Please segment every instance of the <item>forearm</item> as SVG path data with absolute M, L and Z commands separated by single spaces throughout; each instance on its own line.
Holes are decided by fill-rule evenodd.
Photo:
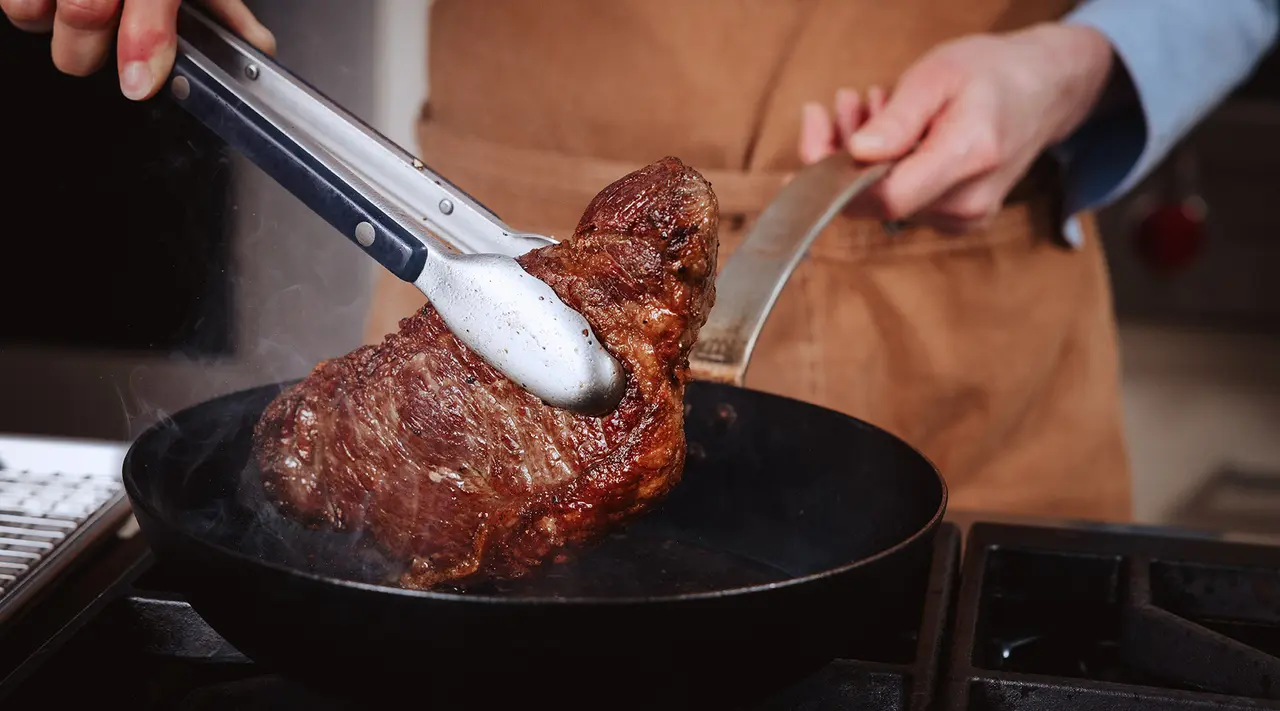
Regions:
M 1166 157 L 1170 150 L 1234 88 L 1244 81 L 1274 43 L 1280 18 L 1276 0 L 1162 0 L 1158 2 L 1136 2 L 1132 0 L 1088 0 L 1062 22 L 1092 28 L 1109 39 L 1116 57 L 1108 86 L 1088 120 L 1054 149 L 1066 166 L 1068 209 L 1072 212 L 1106 205 L 1126 193 Z

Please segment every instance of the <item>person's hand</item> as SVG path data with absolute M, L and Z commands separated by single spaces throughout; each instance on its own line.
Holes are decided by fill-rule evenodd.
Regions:
M 862 96 L 845 89 L 837 94 L 832 113 L 818 103 L 804 106 L 799 150 L 803 161 L 812 163 L 838 150 L 848 150 L 856 161 L 873 162 L 902 159 L 878 185 L 848 207 L 851 215 L 927 225 L 948 233 L 960 233 L 985 226 L 1037 157 L 1049 146 L 1069 136 L 1090 114 L 1111 77 L 1114 52 L 1105 36 L 1090 29 L 1052 23 L 1001 36 L 985 35 L 965 37 L 937 46 L 904 72 L 888 99 L 875 87 Z
M 30 32 L 52 33 L 51 52 L 54 65 L 65 74 L 86 76 L 99 70 L 109 57 L 113 39 L 117 39 L 117 67 L 122 93 L 130 99 L 140 100 L 152 97 L 171 72 L 176 54 L 176 21 L 180 0 L 0 0 L 0 7 L 13 25 Z M 218 21 L 259 49 L 270 54 L 275 53 L 275 38 L 240 0 L 201 0 L 200 4 Z

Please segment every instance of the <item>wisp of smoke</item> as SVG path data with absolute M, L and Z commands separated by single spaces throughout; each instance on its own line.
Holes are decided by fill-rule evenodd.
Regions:
M 285 567 L 341 579 L 380 584 L 394 584 L 404 566 L 383 556 L 363 531 L 344 532 L 312 529 L 281 514 L 265 494 L 261 474 L 251 455 L 253 428 L 270 397 L 279 391 L 280 386 L 265 386 L 221 397 L 180 412 L 160 422 L 134 446 L 143 448 L 160 468 L 147 477 L 152 489 L 146 493 L 170 522 L 185 531 L 217 546 Z

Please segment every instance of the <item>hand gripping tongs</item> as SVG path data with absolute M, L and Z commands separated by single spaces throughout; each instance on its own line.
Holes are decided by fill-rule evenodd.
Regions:
M 554 243 L 550 237 L 515 232 L 474 199 L 195 8 L 184 2 L 179 11 L 177 58 L 165 90 L 181 105 L 398 278 L 413 284 L 424 293 L 454 335 L 501 373 L 548 404 L 596 416 L 614 409 L 626 385 L 621 367 L 596 339 L 586 319 L 563 303 L 549 286 L 526 273 L 513 258 L 532 249 Z

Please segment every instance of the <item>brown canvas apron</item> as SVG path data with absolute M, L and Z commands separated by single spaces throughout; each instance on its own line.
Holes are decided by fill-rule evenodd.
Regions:
M 903 69 L 935 44 L 968 33 L 1009 30 L 1060 17 L 1072 5 L 1068 0 L 548 0 L 435 0 L 429 26 L 430 105 L 424 108 L 419 133 L 422 158 L 518 228 L 565 237 L 597 190 L 637 167 L 670 153 L 706 174 L 720 198 L 725 260 L 797 161 L 796 148 L 801 104 L 808 99 L 829 103 L 837 87 L 891 86 Z M 753 358 L 746 385 L 837 409 L 887 428 L 924 451 L 946 476 L 955 509 L 1122 520 L 1131 517 L 1130 479 L 1121 428 L 1117 347 L 1106 270 L 1091 219 L 1085 218 L 1086 245 L 1078 251 L 1061 246 L 1053 180 L 1034 169 L 989 230 L 954 238 L 916 227 L 891 235 L 878 223 L 840 219 L 819 239 L 780 297 Z M 366 336 L 374 343 L 424 301 L 413 288 L 383 274 Z

